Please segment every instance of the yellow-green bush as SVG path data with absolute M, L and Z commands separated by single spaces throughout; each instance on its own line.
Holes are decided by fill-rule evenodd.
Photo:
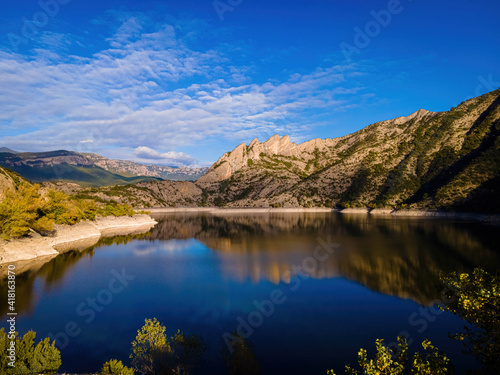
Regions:
M 110 374 L 115 375 L 134 375 L 134 370 L 123 365 L 122 361 L 116 360 L 117 359 L 112 359 L 103 364 L 103 366 L 101 370 L 101 375 L 106 375 Z
M 22 237 L 30 233 L 30 228 L 38 232 L 49 232 L 53 230 L 55 224 L 75 224 L 83 220 L 95 220 L 97 215 L 106 216 L 131 216 L 135 214 L 131 206 L 110 202 L 104 207 L 98 207 L 94 200 L 80 199 L 50 188 L 43 196 L 40 191 L 40 186 L 36 184 L 21 183 L 15 191 L 8 191 L 0 205 L 0 235 L 5 240 Z
M 30 228 L 40 217 L 38 210 L 44 206 L 44 202 L 38 191 L 39 185 L 20 184 L 18 191 L 7 191 L 4 199 L 0 204 L 0 221 L 2 238 L 5 239 L 21 237 L 29 233 Z
M 55 341 L 51 342 L 49 337 L 44 338 L 35 344 L 36 333 L 33 331 L 29 331 L 22 337 L 15 331 L 15 360 L 13 361 L 8 356 L 11 354 L 7 350 L 10 346 L 11 339 L 10 332 L 5 332 L 3 326 L 0 330 L 0 373 L 5 375 L 42 373 L 45 374 L 55 374 L 61 365 L 60 351 L 55 346 Z M 8 364 L 12 362 L 16 363 L 13 368 Z

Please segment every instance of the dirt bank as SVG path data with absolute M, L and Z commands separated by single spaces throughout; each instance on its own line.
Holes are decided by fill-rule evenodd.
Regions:
M 16 268 L 16 273 L 24 272 L 25 270 L 39 267 L 48 261 L 60 254 L 71 250 L 76 251 L 80 251 L 96 244 L 101 237 L 110 237 L 118 235 L 123 235 L 143 233 L 147 231 L 154 226 L 157 222 L 148 215 L 136 215 L 132 217 L 125 216 L 121 217 L 111 217 L 99 218 L 94 221 L 87 221 L 78 223 L 74 225 L 56 225 L 56 235 L 52 237 L 43 237 L 33 231 L 29 237 L 8 241 L 2 241 L 0 244 L 0 275 L 6 273 L 7 265 L 15 262 Z

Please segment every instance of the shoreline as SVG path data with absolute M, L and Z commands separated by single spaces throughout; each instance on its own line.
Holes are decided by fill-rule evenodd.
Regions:
M 339 209 L 323 208 L 322 207 L 316 208 L 277 208 L 268 208 L 264 207 L 260 208 L 247 207 L 249 208 L 241 207 L 230 207 L 226 208 L 216 207 L 172 207 L 174 208 L 167 207 L 165 208 L 146 208 L 151 214 L 158 213 L 182 213 L 186 212 L 199 213 L 203 212 L 210 213 L 267 213 L 271 212 L 275 213 L 288 212 L 294 213 L 299 212 L 339 212 Z
M 29 237 L 7 241 L 0 241 L 0 276 L 5 277 L 8 265 L 15 263 L 17 275 L 26 271 L 38 269 L 46 263 L 61 254 L 71 251 L 81 251 L 95 245 L 101 238 L 114 236 L 145 233 L 158 223 L 151 215 L 141 215 L 98 218 L 94 221 L 85 221 L 72 225 L 56 225 L 56 235 L 52 237 L 44 237 L 33 231 Z M 500 223 L 500 214 L 463 213 L 416 209 L 397 210 L 389 208 L 370 209 L 366 208 L 350 208 L 342 209 L 321 207 L 311 208 L 292 207 L 288 208 L 250 208 L 191 207 L 180 207 L 178 208 L 148 208 L 152 215 L 156 214 L 189 213 L 206 213 L 214 215 L 235 214 L 303 213 L 335 213 L 345 215 L 365 215 L 379 218 L 436 219 L 440 218 L 466 220 L 489 223 Z
M 101 238 L 121 235 L 138 234 L 146 232 L 156 225 L 157 221 L 147 215 L 141 215 L 114 217 L 104 217 L 98 218 L 94 221 L 83 221 L 73 225 L 56 225 L 56 234 L 52 237 L 44 237 L 33 231 L 29 237 L 7 241 L 0 242 L 0 273 L 2 277 L 6 275 L 8 264 L 16 264 L 16 274 L 20 274 L 28 270 L 37 269 L 47 262 L 61 254 L 71 251 L 81 251 L 95 245 Z
M 221 207 L 168 207 L 164 208 L 147 208 L 152 214 L 167 213 L 198 213 L 221 214 L 264 213 L 339 213 L 344 215 L 349 214 L 362 214 L 377 217 L 404 218 L 445 218 L 470 220 L 484 222 L 500 222 L 500 214 L 465 213 L 463 212 L 448 212 L 431 209 L 406 209 L 400 210 L 389 208 L 378 208 L 374 209 L 364 208 L 345 208 L 345 209 L 321 207 L 313 208 L 294 207 L 286 208 L 256 208 L 250 207 L 246 208 L 232 207 L 223 208 Z

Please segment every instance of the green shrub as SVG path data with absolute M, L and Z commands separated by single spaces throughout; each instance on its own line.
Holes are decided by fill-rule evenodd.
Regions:
M 133 216 L 135 213 L 131 206 L 124 204 L 112 204 L 110 203 L 106 205 L 104 209 L 98 210 L 98 213 L 103 216 Z
M 11 341 L 8 335 L 2 327 L 0 330 L 0 373 L 5 375 L 34 373 L 49 374 L 56 373 L 61 365 L 60 351 L 55 346 L 55 340 L 51 343 L 48 337 L 42 340 L 35 346 L 35 339 L 36 333 L 33 331 L 29 331 L 20 339 L 16 333 L 15 367 L 9 366 L 10 359 L 7 350 Z
M 446 297 L 449 302 L 444 306 L 439 306 L 444 310 L 449 311 L 469 323 L 462 332 L 451 336 L 464 343 L 466 352 L 478 358 L 483 365 L 486 373 L 497 373 L 500 368 L 500 360 L 499 356 L 500 350 L 500 276 L 491 274 L 481 269 L 475 269 L 472 274 L 454 272 L 447 275 L 441 275 L 440 278 L 445 286 Z
M 94 200 L 84 199 L 68 195 L 62 192 L 49 189 L 46 194 L 42 196 L 39 185 L 33 185 L 22 182 L 15 191 L 8 191 L 0 205 L 0 231 L 2 239 L 19 238 L 28 235 L 31 228 L 40 233 L 49 232 L 54 229 L 54 224 L 67 224 L 72 225 L 84 220 L 95 220 L 97 215 L 108 216 L 131 216 L 136 214 L 130 205 L 109 203 L 103 208 L 99 208 Z
M 141 374 L 180 374 L 187 375 L 195 368 L 201 365 L 206 346 L 203 340 L 196 335 L 186 336 L 178 330 L 169 340 L 165 332 L 166 328 L 155 319 L 145 319 L 145 324 L 138 332 L 136 338 L 132 343 L 132 353 L 130 356 L 134 370 Z
M 440 375 L 451 374 L 450 361 L 445 354 L 432 345 L 430 341 L 426 340 L 422 343 L 425 353 L 425 358 L 422 358 L 421 354 L 417 352 L 413 357 L 412 361 L 408 364 L 408 345 L 405 336 L 397 337 L 398 347 L 389 348 L 383 345 L 383 340 L 379 339 L 376 340 L 376 349 L 377 351 L 372 359 L 368 360 L 366 350 L 360 349 L 358 356 L 358 363 L 361 369 L 360 371 L 354 369 L 347 365 L 345 367 L 345 375 L 377 375 L 381 374 L 396 375 L 410 374 L 413 375 Z M 334 370 L 328 370 L 327 375 L 335 375 Z M 411 362 L 411 368 L 407 367 Z
M 18 190 L 7 192 L 2 202 L 0 202 L 0 229 L 2 234 L 2 238 L 6 240 L 10 238 L 18 238 L 28 234 L 31 226 L 38 220 L 40 216 L 39 209 L 45 205 L 45 203 L 38 192 L 38 185 L 31 185 L 24 183 L 19 186 Z
M 120 361 L 115 359 L 112 359 L 103 364 L 101 371 L 101 375 L 106 375 L 110 374 L 115 375 L 134 375 L 134 370 L 123 365 L 124 364 Z
M 47 217 L 48 216 L 44 216 L 35 221 L 35 222 L 32 226 L 33 229 L 38 232 L 49 232 L 53 230 L 54 230 L 54 221 Z

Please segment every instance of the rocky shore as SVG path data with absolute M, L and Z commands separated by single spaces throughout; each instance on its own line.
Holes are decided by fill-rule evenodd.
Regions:
M 247 208 L 230 207 L 226 208 L 214 207 L 180 207 L 176 208 L 147 208 L 152 214 L 157 213 L 199 213 L 203 212 L 208 213 L 226 213 L 230 214 L 261 213 L 284 213 L 288 212 L 292 213 L 315 212 L 337 212 L 341 210 L 323 207 L 309 208 L 291 207 L 293 208 L 270 208 L 266 207 L 258 208 L 251 207 Z
M 285 208 L 236 208 L 230 207 L 226 208 L 216 207 L 180 207 L 176 208 L 147 208 L 152 214 L 159 213 L 199 213 L 222 214 L 240 214 L 263 213 L 325 213 L 332 212 L 344 214 L 361 214 L 375 216 L 417 218 L 450 218 L 479 221 L 492 222 L 500 222 L 500 215 L 496 214 L 465 213 L 420 209 L 409 209 L 399 210 L 391 208 L 378 208 L 374 209 L 364 208 L 348 208 L 342 209 L 322 207 L 310 208 L 295 207 Z
M 95 245 L 101 237 L 110 237 L 120 235 L 138 234 L 146 232 L 158 223 L 148 215 L 136 215 L 132 217 L 127 216 L 98 218 L 94 221 L 81 222 L 74 225 L 56 225 L 55 235 L 51 237 L 43 237 L 33 231 L 30 236 L 25 238 L 0 242 L 0 275 L 7 274 L 7 265 L 15 263 L 17 275 L 29 269 L 37 268 L 58 255 L 70 251 L 80 251 Z

